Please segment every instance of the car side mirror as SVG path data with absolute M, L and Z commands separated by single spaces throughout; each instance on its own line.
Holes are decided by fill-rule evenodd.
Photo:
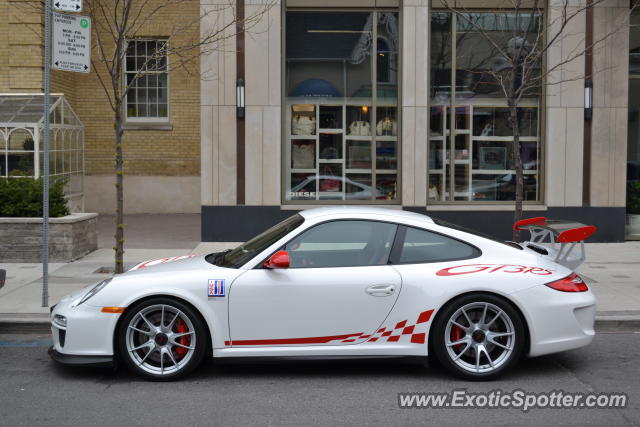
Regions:
M 290 264 L 290 258 L 288 252 L 284 250 L 280 250 L 272 255 L 268 260 L 264 262 L 263 267 L 270 269 L 274 269 L 289 268 Z

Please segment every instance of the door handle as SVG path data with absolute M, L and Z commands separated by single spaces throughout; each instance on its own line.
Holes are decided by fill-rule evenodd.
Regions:
M 373 285 L 366 288 L 365 291 L 368 294 L 374 296 L 388 296 L 392 295 L 395 291 L 395 285 Z

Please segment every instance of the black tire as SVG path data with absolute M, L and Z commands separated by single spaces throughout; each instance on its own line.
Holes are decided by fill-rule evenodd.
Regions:
M 512 368 L 522 357 L 526 343 L 526 330 L 521 315 L 508 301 L 495 295 L 484 293 L 472 293 L 460 297 L 452 301 L 440 310 L 432 326 L 432 337 L 431 348 L 437 361 L 451 373 L 463 379 L 483 381 L 496 379 Z M 460 310 L 467 306 L 466 312 L 472 322 L 468 323 Z M 449 322 L 452 318 L 462 326 L 468 328 L 464 329 L 452 323 L 448 329 Z M 494 338 L 493 334 L 508 334 L 511 326 L 513 334 Z M 487 308 L 487 314 L 482 324 L 483 306 Z M 489 328 L 481 326 L 477 328 L 473 325 L 492 323 Z M 454 345 L 450 343 L 464 340 L 465 343 Z M 500 310 L 504 313 L 499 315 L 492 310 Z M 511 348 L 510 352 L 498 345 Z M 475 359 L 479 352 L 481 358 Z M 491 323 L 493 316 L 497 318 Z
M 155 297 L 138 303 L 127 309 L 119 323 L 115 340 L 119 359 L 130 370 L 141 377 L 153 381 L 170 381 L 182 379 L 199 366 L 205 356 L 209 340 L 204 321 L 199 313 L 187 304 L 168 297 Z M 172 329 L 162 328 L 162 337 L 160 333 L 153 334 L 150 326 L 146 326 L 140 314 L 145 317 L 151 317 L 150 321 L 153 326 L 159 327 L 160 323 Z M 130 351 L 137 344 L 155 346 L 153 351 L 150 347 L 144 347 L 138 350 Z M 158 317 L 162 318 L 167 313 L 167 317 L 163 323 Z M 129 328 L 133 320 L 136 329 Z M 160 314 L 159 307 L 164 307 L 164 311 Z M 168 323 L 177 314 L 174 322 Z M 140 344 L 144 339 L 149 341 Z M 179 338 L 171 338 L 176 334 Z M 145 354 L 148 349 L 150 354 Z M 191 344 L 195 341 L 195 346 Z M 165 372 L 165 362 L 167 367 Z

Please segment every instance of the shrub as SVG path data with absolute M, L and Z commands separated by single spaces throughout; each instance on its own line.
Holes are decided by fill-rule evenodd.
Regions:
M 632 214 L 640 214 L 640 182 L 636 182 L 630 181 L 632 182 L 628 182 L 627 195 L 627 213 Z
M 42 178 L 37 179 L 29 178 L 0 178 L 0 217 L 42 217 L 43 213 L 43 182 Z M 61 179 L 52 179 L 50 184 L 49 193 L 49 213 L 51 217 L 59 217 L 67 215 L 69 212 L 66 198 L 64 194 L 64 189 L 65 181 Z

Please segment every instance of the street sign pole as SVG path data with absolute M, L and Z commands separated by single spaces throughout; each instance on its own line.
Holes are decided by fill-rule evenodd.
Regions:
M 42 298 L 42 307 L 47 307 L 49 297 L 48 290 L 49 226 L 49 134 L 50 115 L 49 111 L 50 107 L 50 66 L 51 62 L 50 35 L 52 8 L 52 0 L 45 0 L 44 57 L 44 132 L 43 191 L 43 247 L 42 251 L 43 273 Z

